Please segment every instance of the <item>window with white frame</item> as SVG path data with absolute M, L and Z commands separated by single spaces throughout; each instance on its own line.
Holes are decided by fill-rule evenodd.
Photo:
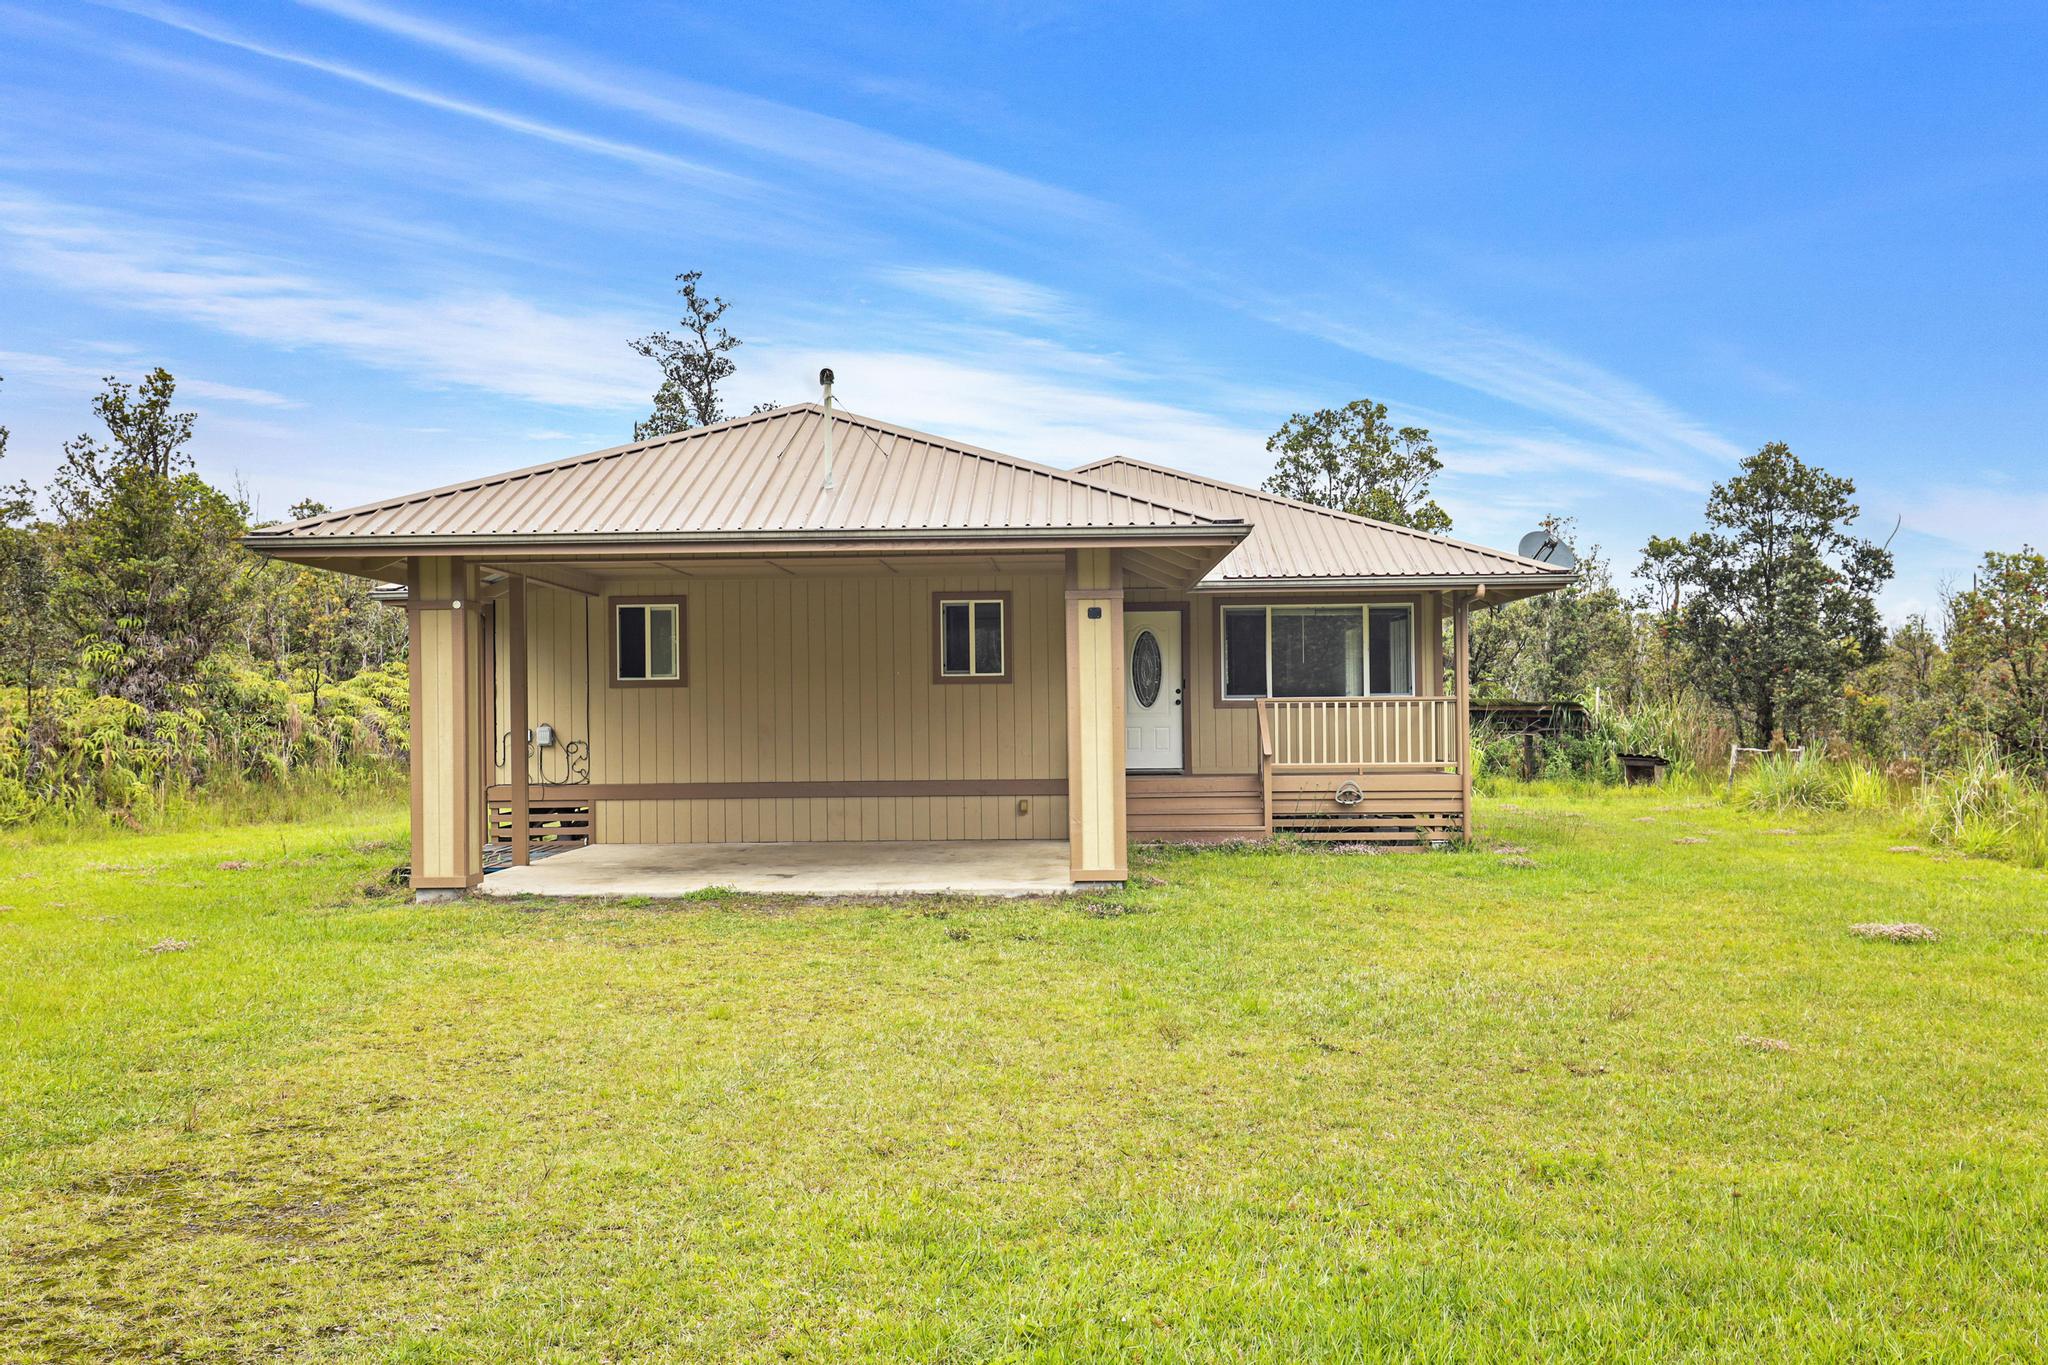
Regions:
M 679 599 L 613 602 L 614 682 L 625 684 L 681 684 L 683 669 L 683 602 Z
M 1415 688 L 1413 609 L 1411 605 L 1317 604 L 1313 605 L 1229 606 L 1222 608 L 1222 694 L 1225 699 L 1246 700 L 1261 697 L 1350 697 L 1376 695 L 1413 695 Z
M 936 602 L 936 652 L 938 677 L 943 681 L 1003 681 L 1008 677 L 1008 595 L 963 596 L 938 595 Z

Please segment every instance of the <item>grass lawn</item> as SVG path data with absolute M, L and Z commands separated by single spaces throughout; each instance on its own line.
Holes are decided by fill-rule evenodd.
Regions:
M 377 882 L 401 855 L 402 813 L 381 808 L 313 823 L 0 849 L 0 1359 L 581 1360 L 660 1359 L 2041 1359 L 2048 1343 L 2048 875 L 1889 849 L 1899 836 L 1853 818 L 1750 817 L 1668 792 L 1513 796 L 1481 807 L 1488 851 L 1378 858 L 1282 851 L 1145 853 L 1130 891 L 1092 902 L 807 904 L 719 897 L 674 904 L 410 904 Z M 1934 945 L 1861 941 L 1850 924 L 1914 919 L 1940 930 Z

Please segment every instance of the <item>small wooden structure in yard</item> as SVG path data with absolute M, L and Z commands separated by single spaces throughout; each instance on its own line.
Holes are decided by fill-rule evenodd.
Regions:
M 837 410 L 828 402 L 795 406 L 258 530 L 244 544 L 278 559 L 404 584 L 411 635 L 413 886 L 426 891 L 476 887 L 491 845 L 524 867 L 538 843 L 656 845 L 1031 840 L 1063 842 L 1074 883 L 1124 880 L 1129 840 L 1261 838 L 1273 831 L 1408 846 L 1471 832 L 1468 669 L 1471 610 L 1562 587 L 1572 576 L 1556 566 L 1131 460 L 1109 459 L 1067 472 Z
M 1651 785 L 1663 783 L 1670 761 L 1657 755 L 1623 753 L 1616 755 L 1622 768 L 1625 785 Z

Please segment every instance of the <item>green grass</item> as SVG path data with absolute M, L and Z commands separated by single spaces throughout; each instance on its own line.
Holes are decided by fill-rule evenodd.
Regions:
M 465 903 L 418 909 L 375 885 L 399 853 L 400 817 L 384 808 L 306 823 L 0 848 L 0 1359 L 620 1360 L 2033 1359 L 2048 1351 L 2048 876 L 2001 864 L 1888 850 L 1899 837 L 1874 816 L 1746 813 L 1665 792 L 1507 793 L 1481 807 L 1485 840 L 1524 849 L 1368 858 L 1288 850 L 1144 854 L 1128 893 L 1073 902 L 805 904 L 719 896 L 670 905 Z M 1915 919 L 1941 931 L 1931 946 L 1862 941 L 1850 924 Z

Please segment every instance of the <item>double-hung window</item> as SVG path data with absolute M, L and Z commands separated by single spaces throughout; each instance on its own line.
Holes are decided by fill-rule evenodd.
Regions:
M 685 680 L 684 599 L 677 597 L 610 602 L 612 621 L 612 681 L 615 686 L 682 685 Z
M 935 676 L 941 682 L 1003 682 L 1009 680 L 1009 595 L 1005 593 L 935 593 Z
M 1262 697 L 1352 697 L 1376 695 L 1413 695 L 1416 686 L 1412 606 L 1334 605 L 1227 606 L 1222 609 L 1222 697 L 1229 701 Z

